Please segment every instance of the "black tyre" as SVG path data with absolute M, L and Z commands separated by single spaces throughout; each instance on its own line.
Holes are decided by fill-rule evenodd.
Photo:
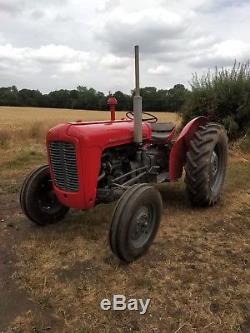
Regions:
M 54 195 L 48 164 L 35 170 L 29 175 L 28 175 L 23 184 L 20 193 L 20 203 L 23 213 L 33 222 L 40 225 L 44 225 L 57 222 L 63 219 L 69 209 L 60 203 L 57 199 L 55 193 Z
M 228 141 L 226 133 L 223 127 L 215 123 L 209 123 L 205 126 L 201 126 L 196 132 L 190 143 L 190 147 L 187 155 L 187 159 L 185 167 L 186 175 L 185 179 L 188 196 L 194 206 L 212 206 L 218 201 L 221 195 L 223 187 L 226 172 L 228 152 Z
M 162 210 L 162 200 L 159 191 L 153 186 L 146 184 L 136 184 L 127 190 L 118 201 L 113 214 L 110 232 L 110 245 L 113 252 L 118 258 L 126 262 L 132 262 L 144 254 L 151 244 L 157 232 L 160 222 Z

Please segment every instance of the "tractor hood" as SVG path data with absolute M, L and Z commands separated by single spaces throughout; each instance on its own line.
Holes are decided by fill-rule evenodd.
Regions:
M 61 124 L 49 130 L 47 137 L 47 145 L 50 169 L 53 181 L 54 191 L 59 201 L 66 206 L 81 209 L 88 209 L 94 206 L 95 202 L 97 184 L 97 180 L 100 170 L 101 158 L 103 151 L 107 148 L 133 143 L 134 136 L 133 127 L 133 121 L 109 121 L 105 122 L 99 122 L 85 123 L 81 122 L 73 123 Z M 55 180 L 57 176 L 54 172 L 52 166 L 50 151 L 51 144 L 53 144 L 55 149 L 54 162 L 56 172 L 59 180 L 64 179 L 65 175 L 74 173 L 73 180 L 78 180 L 78 189 L 76 192 L 57 187 Z M 146 142 L 150 140 L 151 136 L 151 129 L 150 124 L 144 123 L 142 127 L 143 129 L 143 138 Z M 75 156 L 72 152 L 72 145 L 69 152 L 64 144 L 70 143 L 74 145 Z M 64 160 L 66 157 L 67 161 Z
M 81 143 L 81 146 L 86 147 L 99 147 L 102 149 L 113 146 L 125 144 L 133 142 L 134 132 L 134 125 L 133 121 L 127 120 L 123 120 L 121 121 L 110 121 L 88 122 L 75 122 L 57 125 L 49 130 L 47 136 L 47 141 L 54 141 L 52 140 L 61 141 L 74 141 L 76 140 Z M 148 141 L 151 137 L 151 126 L 147 123 L 142 123 L 143 136 L 143 140 Z

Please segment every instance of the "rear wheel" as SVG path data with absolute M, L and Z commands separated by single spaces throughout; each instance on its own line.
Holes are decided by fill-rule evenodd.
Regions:
M 20 203 L 24 214 L 33 222 L 40 225 L 44 225 L 52 223 L 57 222 L 63 219 L 70 208 L 66 207 L 59 202 L 53 190 L 52 182 L 48 165 L 45 165 L 33 171 L 25 180 L 22 186 L 20 194 Z
M 218 124 L 214 123 L 209 123 L 205 126 L 202 126 L 198 129 L 190 143 L 190 147 L 187 156 L 187 160 L 185 168 L 186 174 L 185 183 L 186 181 L 186 187 L 189 198 L 194 205 L 199 206 L 210 206 L 215 204 L 219 199 L 221 195 L 225 177 L 227 162 L 227 137 L 224 128 Z
M 159 191 L 154 187 L 147 184 L 136 184 L 127 190 L 119 200 L 114 211 L 110 231 L 110 245 L 113 252 L 119 259 L 128 262 L 132 262 L 144 254 L 151 244 L 157 232 L 160 222 L 162 207 L 162 200 Z

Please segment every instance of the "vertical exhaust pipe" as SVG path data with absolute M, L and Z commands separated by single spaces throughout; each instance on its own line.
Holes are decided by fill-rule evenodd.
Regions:
M 134 142 L 138 143 L 138 144 L 142 143 L 142 98 L 140 95 L 139 73 L 139 47 L 137 44 L 134 49 L 135 49 L 135 94 L 133 98 L 133 103 L 134 123 Z

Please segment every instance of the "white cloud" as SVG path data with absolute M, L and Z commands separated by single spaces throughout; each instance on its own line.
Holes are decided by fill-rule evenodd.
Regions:
M 0 14 L 17 15 L 17 14 L 25 12 L 27 9 L 28 11 L 31 9 L 36 11 L 38 7 L 39 9 L 40 7 L 39 11 L 41 11 L 41 8 L 48 7 L 52 7 L 60 5 L 67 3 L 67 0 L 52 0 L 54 1 L 46 0 L 37 1 L 23 0 L 1 0 L 0 3 Z
M 76 60 L 83 65 L 87 65 L 87 62 L 92 60 L 95 58 L 87 52 L 76 50 L 67 46 L 61 45 L 53 45 L 53 44 L 41 46 L 41 47 L 37 49 L 28 47 L 23 48 L 21 47 L 15 47 L 10 44 L 0 45 L 0 59 L 5 60 L 20 62 L 20 66 L 22 61 L 27 62 L 31 61 L 39 63 L 65 63 L 72 62 L 72 64 Z
M 84 62 L 89 59 L 90 56 L 88 52 L 84 52 L 79 50 L 76 50 L 67 46 L 50 44 L 50 45 L 41 46 L 40 48 L 36 49 L 29 49 L 26 55 L 34 60 L 36 60 L 42 62 L 66 62 L 71 61 L 75 59 L 78 59 Z
M 209 36 L 202 36 L 195 39 L 190 40 L 188 47 L 193 48 L 201 48 L 213 45 L 216 41 L 216 40 L 215 36 L 211 35 L 207 35 Z
M 148 71 L 149 74 L 158 75 L 162 75 L 169 74 L 171 72 L 171 68 L 167 67 L 169 66 L 162 65 L 160 65 L 154 68 L 149 68 Z
M 101 7 L 96 9 L 98 12 L 105 13 L 106 11 L 110 11 L 110 10 L 115 8 L 119 6 L 120 4 L 120 0 L 106 0 L 101 3 Z
M 125 57 L 119 57 L 112 54 L 108 54 L 102 58 L 100 62 L 100 65 L 111 69 L 125 69 L 131 64 L 131 60 L 129 58 Z
M 242 61 L 250 58 L 249 39 L 250 17 L 250 2 L 246 0 L 135 0 L 42 0 L 38 1 L 24 0 L 0 0 L 0 19 L 1 23 L 0 44 L 0 86 L 15 84 L 19 87 L 37 88 L 45 91 L 62 88 L 73 88 L 80 84 L 106 91 L 122 90 L 129 92 L 134 84 L 133 45 L 140 44 L 141 86 L 153 85 L 159 88 L 165 88 L 177 83 L 187 84 L 193 71 L 201 73 L 208 68 L 231 65 L 235 59 Z
M 40 9 L 34 9 L 36 10 L 32 10 L 30 14 L 30 17 L 37 20 L 37 19 L 41 19 L 42 18 L 45 16 L 45 11 Z
M 228 57 L 233 58 L 237 58 L 239 59 L 243 57 L 243 58 L 250 55 L 250 43 L 246 43 L 242 41 L 238 40 L 228 40 L 223 42 L 222 42 L 214 46 L 215 54 L 217 56 L 221 56 L 222 58 L 226 58 Z
M 227 40 L 222 42 L 214 44 L 211 48 L 200 54 L 193 57 L 190 62 L 197 67 L 205 67 L 224 66 L 228 66 L 232 65 L 235 60 L 240 61 L 247 61 L 250 56 L 250 43 L 247 43 L 240 40 Z
M 14 13 L 19 12 L 23 4 L 23 1 L 21 1 L 18 3 L 15 2 L 17 1 L 9 0 L 1 0 L 0 5 L 0 12 L 3 13 Z
M 78 62 L 74 62 L 72 63 L 66 63 L 61 65 L 59 71 L 63 73 L 78 73 L 82 71 L 82 70 L 87 68 L 87 64 Z
M 14 47 L 10 44 L 6 44 L 4 45 L 0 45 L 0 58 L 1 60 L 18 61 L 22 60 L 24 55 L 28 50 L 27 48 L 18 48 Z
M 185 33 L 189 23 L 190 17 L 188 15 L 184 17 L 175 12 L 161 8 L 140 9 L 140 11 L 129 13 L 124 12 L 122 9 L 118 8 L 112 14 L 108 14 L 104 20 L 97 35 L 99 39 L 106 41 L 110 51 L 118 55 L 127 55 L 131 53 L 131 46 L 137 44 L 141 45 L 144 52 L 150 54 L 160 52 L 175 40 L 181 39 Z
M 44 45 L 37 49 L 28 47 L 24 48 L 20 47 L 15 47 L 10 44 L 6 44 L 4 45 L 0 45 L 0 73 L 8 74 L 12 77 L 19 78 L 29 74 L 32 82 L 36 77 L 36 82 L 39 82 L 40 77 L 47 75 L 54 79 L 62 78 L 65 75 L 71 74 L 78 78 L 92 65 L 96 62 L 97 57 L 93 54 L 74 49 L 67 46 L 49 44 L 51 45 Z M 33 82 L 34 88 L 38 88 L 36 85 L 37 83 Z

